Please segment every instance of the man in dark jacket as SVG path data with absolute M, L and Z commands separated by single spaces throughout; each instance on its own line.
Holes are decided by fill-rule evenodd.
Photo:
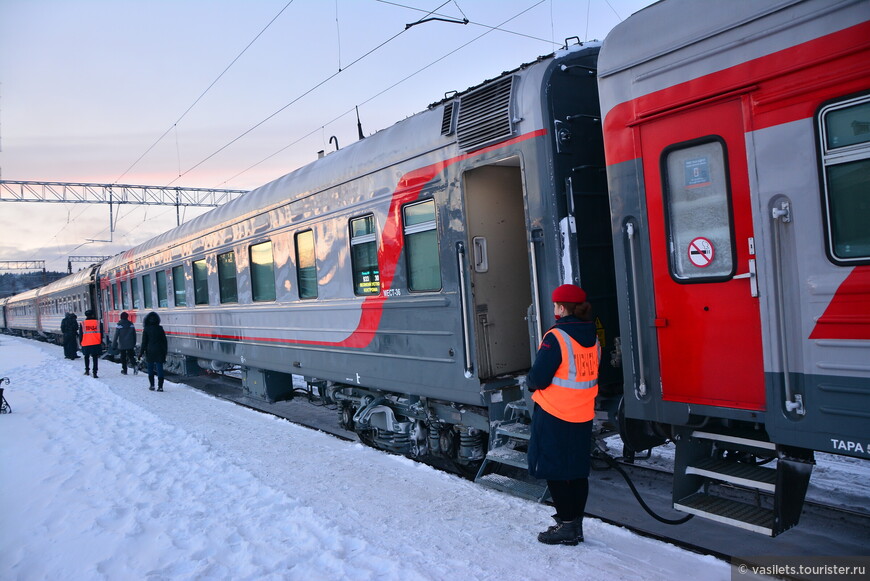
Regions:
M 146 356 L 149 384 L 149 389 L 154 391 L 154 376 L 156 371 L 158 379 L 157 391 L 163 391 L 164 379 L 163 365 L 165 362 L 168 350 L 168 345 L 165 332 L 160 323 L 159 315 L 152 311 L 145 318 L 139 357 Z
M 136 344 L 136 331 L 134 326 L 129 320 L 129 316 L 127 312 L 120 313 L 120 319 L 116 326 L 114 337 L 112 343 L 112 349 L 119 351 L 122 368 L 121 374 L 127 374 L 128 360 L 132 366 L 134 363 L 134 351 Z
M 64 354 L 65 358 L 73 360 L 77 358 L 77 348 L 78 350 L 77 337 L 78 327 L 77 316 L 73 313 L 67 313 L 61 324 L 61 329 L 63 340 Z

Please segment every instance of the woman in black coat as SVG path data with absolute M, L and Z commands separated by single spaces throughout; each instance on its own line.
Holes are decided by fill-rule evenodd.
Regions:
M 168 348 L 167 338 L 164 330 L 160 323 L 159 315 L 152 311 L 145 318 L 139 357 L 141 358 L 144 354 L 146 358 L 149 384 L 149 390 L 155 390 L 154 381 L 155 369 L 158 379 L 157 391 L 163 391 L 164 379 L 163 365 L 166 359 Z

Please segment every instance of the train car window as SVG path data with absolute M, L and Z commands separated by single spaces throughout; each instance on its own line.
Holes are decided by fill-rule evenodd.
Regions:
M 121 304 L 123 310 L 127 310 L 129 307 L 128 284 L 127 280 L 120 283 L 121 291 Z
M 259 302 L 268 301 L 275 301 L 276 295 L 272 241 L 262 243 L 250 246 L 250 260 L 252 295 L 253 301 Z
M 316 257 L 313 231 L 310 230 L 298 233 L 295 237 L 297 277 L 298 290 L 300 299 L 312 299 L 318 296 L 316 265 Z
M 158 307 L 163 308 L 168 307 L 167 277 L 165 270 L 156 271 L 156 283 L 157 289 Z
M 111 310 L 117 310 L 119 305 L 118 296 L 119 292 L 117 283 L 116 285 L 111 285 Z
M 672 277 L 679 282 L 700 282 L 726 279 L 733 275 L 735 262 L 733 241 L 730 196 L 725 144 L 714 138 L 670 147 L 663 154 L 662 171 L 666 226 L 668 232 L 670 265 Z
M 351 240 L 351 261 L 355 294 L 359 296 L 376 295 L 380 293 L 379 269 L 377 258 L 377 245 L 374 215 L 370 215 L 350 220 Z
M 140 309 L 141 307 L 140 296 L 139 291 L 139 287 L 136 279 L 131 279 L 130 283 L 130 287 L 132 296 L 132 301 L 133 309 Z
M 441 289 L 440 259 L 439 258 L 434 199 L 406 206 L 403 209 L 405 243 L 406 247 L 406 263 L 408 275 L 408 285 L 410 291 L 435 291 Z
M 209 304 L 208 282 L 208 269 L 205 259 L 192 262 L 194 289 L 194 299 L 196 305 L 205 305 Z
M 870 181 L 870 94 L 862 97 L 828 105 L 819 112 L 824 193 L 824 207 L 828 252 L 831 259 L 838 264 L 867 263 L 870 258 L 870 204 L 867 194 L 867 185 Z
M 172 272 L 173 285 L 175 306 L 187 306 L 186 297 L 185 278 L 183 265 L 180 265 L 173 267 Z
M 220 300 L 221 303 L 233 303 L 238 302 L 237 277 L 236 265 L 233 251 L 227 253 L 218 255 L 217 259 Z
M 142 283 L 143 301 L 144 308 L 149 309 L 153 307 L 152 293 L 151 274 L 143 274 L 141 279 Z

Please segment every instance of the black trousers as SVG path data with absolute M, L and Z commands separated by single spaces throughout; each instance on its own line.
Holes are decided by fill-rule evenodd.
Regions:
M 552 499 L 557 512 L 556 516 L 563 521 L 568 522 L 573 521 L 578 518 L 582 518 L 584 514 L 589 490 L 588 478 L 580 478 L 582 479 L 564 480 L 549 480 L 547 481 Z
M 135 360 L 134 353 L 134 349 L 119 349 L 120 362 L 122 366 L 122 371 L 127 371 L 128 367 L 128 364 L 132 366 Z
M 95 345 L 89 346 L 82 347 L 82 352 L 84 357 L 85 367 L 86 371 L 90 369 L 90 359 L 93 359 L 93 371 L 96 375 L 98 371 L 98 362 L 102 349 L 100 345 Z

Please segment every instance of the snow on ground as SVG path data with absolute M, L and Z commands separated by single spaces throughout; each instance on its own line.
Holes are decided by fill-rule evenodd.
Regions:
M 551 524 L 549 507 L 489 490 L 415 462 L 352 443 L 220 400 L 184 385 L 167 382 L 165 393 L 149 392 L 145 375 L 122 376 L 118 365 L 101 361 L 99 380 L 83 376 L 83 362 L 64 360 L 60 347 L 4 336 L 0 338 L 0 375 L 11 378 L 5 394 L 14 413 L 0 416 L 0 559 L 3 579 L 26 581 L 163 579 L 232 580 L 545 580 L 728 580 L 729 564 L 645 538 L 589 518 L 584 523 L 586 542 L 576 547 L 541 545 L 535 535 Z

